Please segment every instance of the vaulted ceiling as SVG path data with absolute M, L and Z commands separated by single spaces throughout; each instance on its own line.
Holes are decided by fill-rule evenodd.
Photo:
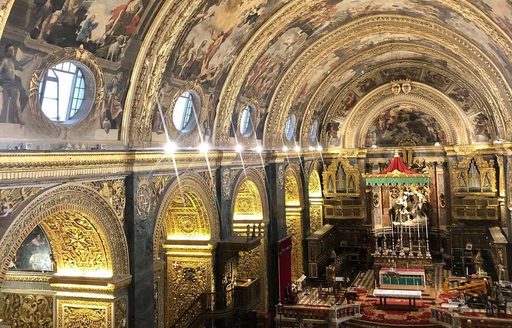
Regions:
M 281 0 L 255 0 L 243 1 L 225 0 L 159 1 L 147 0 L 117 1 L 96 0 L 84 8 L 88 15 L 95 13 L 99 23 L 85 48 L 98 57 L 108 79 L 123 72 L 124 94 L 120 96 L 124 107 L 120 138 L 125 145 L 139 147 L 160 145 L 170 138 L 184 145 L 194 145 L 206 139 L 218 148 L 231 147 L 238 142 L 253 148 L 258 142 L 269 148 L 280 148 L 284 145 L 317 146 L 366 147 L 373 143 L 367 135 L 379 133 L 385 113 L 393 117 L 413 117 L 419 121 L 431 119 L 439 123 L 438 137 L 420 141 L 429 143 L 433 140 L 449 144 L 468 144 L 498 140 L 511 140 L 512 107 L 511 102 L 512 0 Z M 194 90 L 201 102 L 197 130 L 184 134 L 172 128 L 172 107 L 178 96 L 185 90 Z M 13 40 L 21 29 L 30 35 L 37 18 L 23 19 L 18 15 L 34 1 L 16 0 L 2 39 Z M 101 31 L 110 36 L 121 35 L 130 36 L 124 57 L 114 64 L 107 54 L 115 39 L 102 38 Z M 237 129 L 242 111 L 248 104 L 255 108 L 253 123 L 257 132 L 245 138 Z M 24 41 L 25 53 L 30 49 L 49 53 L 53 46 L 74 46 L 56 38 L 43 38 L 53 45 L 41 50 L 32 36 Z M 296 115 L 295 136 L 289 140 L 283 135 L 286 122 L 291 114 Z M 166 116 L 168 137 L 155 127 L 159 114 Z M 62 3 L 74 2 L 75 8 L 86 5 L 84 0 L 68 1 Z M 113 19 L 118 8 L 123 12 Z

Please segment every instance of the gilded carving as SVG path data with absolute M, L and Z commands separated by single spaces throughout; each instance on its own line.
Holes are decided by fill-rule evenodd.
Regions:
M 170 176 L 153 176 L 152 180 L 153 182 L 153 195 L 155 199 L 158 199 L 163 193 L 167 187 L 168 183 L 170 180 Z
M 109 256 L 98 231 L 85 215 L 75 212 L 63 211 L 54 214 L 45 220 L 41 225 L 51 240 L 57 265 L 57 273 L 65 273 L 70 271 L 76 271 L 85 273 L 92 272 L 99 270 L 111 270 Z
M 42 189 L 37 187 L 23 187 L 19 188 L 5 189 L 0 189 L 0 218 L 4 218 L 10 215 L 17 207 L 21 203 L 28 198 L 34 195 Z
M 174 257 L 170 256 L 168 259 L 168 288 L 167 290 L 169 299 L 166 303 L 168 316 L 168 323 L 174 323 L 179 316 L 187 309 L 200 294 L 211 291 L 211 284 L 212 270 L 211 257 Z M 187 327 L 192 322 L 181 322 L 180 326 Z M 191 320 L 196 316 L 191 316 Z
M 473 192 L 480 193 L 489 193 L 493 194 L 497 193 L 497 186 L 496 171 L 494 167 L 494 160 L 485 161 L 481 156 L 474 154 L 465 156 L 460 162 L 454 164 L 453 168 L 450 172 L 452 190 L 456 194 L 464 194 Z
M 261 272 L 260 264 L 264 258 L 262 252 L 262 245 L 259 246 L 250 251 L 244 252 L 239 252 L 239 257 L 237 266 L 238 270 L 238 276 L 242 278 L 261 278 L 260 270 Z
M 317 230 L 323 226 L 322 205 L 310 205 L 310 232 L 313 232 Z
M 0 299 L 0 317 L 4 319 L 4 322 L 13 327 L 40 328 L 49 328 L 54 327 L 53 320 L 53 297 L 46 295 L 18 294 L 5 294 L 3 298 Z
M 126 202 L 125 187 L 124 180 L 120 179 L 114 180 L 95 181 L 84 183 L 84 185 L 88 187 L 97 191 L 100 195 L 104 197 L 116 213 L 118 217 L 121 221 L 124 221 L 124 211 Z
M 147 220 L 152 210 L 153 204 L 153 190 L 148 176 L 143 175 L 137 178 L 137 185 L 135 193 L 135 209 L 137 214 L 141 220 Z
M 251 180 L 247 180 L 242 183 L 238 189 L 236 196 L 233 213 L 235 217 L 234 216 L 234 221 L 240 218 L 240 215 L 245 216 L 250 216 L 254 219 L 262 220 L 263 218 L 261 199 L 257 186 Z
M 285 203 L 287 206 L 292 205 L 300 205 L 300 199 L 299 188 L 297 180 L 294 174 L 290 171 L 288 171 L 286 175 L 285 182 Z
M 303 271 L 302 262 L 302 255 L 303 257 L 302 248 L 302 234 L 301 217 L 300 213 L 289 213 L 287 208 L 286 219 L 286 223 L 287 235 L 290 235 L 292 238 L 291 267 L 292 265 L 292 280 L 298 279 L 301 275 Z
M 75 224 L 89 226 L 84 221 L 84 217 L 96 229 L 101 236 L 102 246 L 106 255 L 110 262 L 108 266 L 113 274 L 128 274 L 128 257 L 126 240 L 122 226 L 115 213 L 101 195 L 91 189 L 75 184 L 67 184 L 52 188 L 39 195 L 28 205 L 22 209 L 16 219 L 16 224 L 11 225 L 4 236 L 3 242 L 0 246 L 0 254 L 3 258 L 0 276 L 3 279 L 11 260 L 14 256 L 16 251 L 29 233 L 39 224 L 43 224 L 46 219 L 50 219 L 56 215 L 63 215 L 69 213 L 65 215 L 76 215 Z M 82 255 L 81 259 L 87 258 L 88 249 L 84 250 L 77 249 Z M 69 237 L 72 241 L 75 236 L 70 233 Z M 58 236 L 51 240 L 58 240 L 62 236 Z
M 323 172 L 323 188 L 324 196 L 329 197 L 333 197 L 337 194 L 341 196 L 351 196 L 358 197 L 360 192 L 360 172 L 356 165 L 352 165 L 347 159 L 341 157 L 332 161 Z
M 85 327 L 94 328 L 108 328 L 106 320 L 106 309 L 99 309 L 89 308 L 73 307 L 69 306 L 64 308 L 64 321 L 61 327 L 70 328 L 81 328 Z

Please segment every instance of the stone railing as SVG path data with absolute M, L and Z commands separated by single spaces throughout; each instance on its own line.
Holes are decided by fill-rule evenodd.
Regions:
M 284 305 L 282 314 L 276 314 L 276 323 L 277 327 L 291 327 L 304 326 L 318 328 L 322 327 L 323 328 L 338 327 L 338 323 L 352 319 L 361 317 L 360 308 L 360 304 L 343 304 L 345 305 L 325 306 L 301 305 Z
M 433 307 L 431 310 L 431 322 L 435 323 L 444 327 L 455 328 L 490 328 L 511 327 L 511 320 L 509 319 L 494 317 L 484 317 L 468 315 L 464 315 L 464 313 L 457 313 L 449 310 L 438 308 Z

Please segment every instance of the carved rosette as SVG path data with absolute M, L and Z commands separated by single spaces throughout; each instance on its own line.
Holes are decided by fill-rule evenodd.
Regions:
M 135 191 L 135 210 L 137 214 L 141 220 L 146 220 L 148 219 L 153 208 L 154 202 L 153 193 L 153 188 L 149 177 L 144 175 L 137 178 L 136 190 Z

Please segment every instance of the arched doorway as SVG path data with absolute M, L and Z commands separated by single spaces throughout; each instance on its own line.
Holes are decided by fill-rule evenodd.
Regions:
M 322 190 L 321 185 L 320 176 L 316 168 L 313 168 L 311 171 L 308 182 L 308 190 L 310 206 L 309 210 L 310 218 L 310 225 L 309 230 L 311 234 L 323 226 L 323 205 Z
M 73 326 L 106 327 L 126 322 L 128 300 L 126 288 L 130 281 L 128 266 L 128 255 L 126 239 L 121 221 L 105 198 L 95 191 L 81 185 L 69 184 L 50 189 L 37 196 L 15 216 L 0 242 L 0 253 L 4 255 L 2 262 L 2 297 L 1 301 L 4 305 L 4 320 L 14 326 L 31 322 L 35 327 L 65 327 Z M 37 309 L 37 315 L 27 315 L 17 304 Z
M 208 187 L 201 177 L 197 175 L 188 175 L 174 181 L 165 195 L 157 217 L 154 239 L 154 259 L 156 264 L 163 261 L 163 266 L 155 274 L 155 278 L 159 325 L 172 326 L 201 294 L 214 291 L 213 260 L 213 253 L 218 236 L 218 212 L 214 198 Z M 179 322 L 187 327 L 186 318 Z
M 237 276 L 240 278 L 258 278 L 260 281 L 260 310 L 264 312 L 268 305 L 267 296 L 267 256 L 266 227 L 268 223 L 268 206 L 265 195 L 264 181 L 261 175 L 255 170 L 249 169 L 242 175 L 237 184 L 236 191 L 233 203 L 233 233 L 240 236 L 255 235 L 262 234 L 261 244 L 250 251 L 244 252 L 239 252 L 237 268 Z
M 302 216 L 302 209 L 299 184 L 300 178 L 299 180 L 298 170 L 292 166 L 290 166 L 286 169 L 285 178 L 285 195 L 286 217 L 286 233 L 292 237 L 292 257 L 291 261 L 292 269 L 292 280 L 296 280 L 302 275 L 303 269 L 303 254 L 302 243 L 303 239 Z

